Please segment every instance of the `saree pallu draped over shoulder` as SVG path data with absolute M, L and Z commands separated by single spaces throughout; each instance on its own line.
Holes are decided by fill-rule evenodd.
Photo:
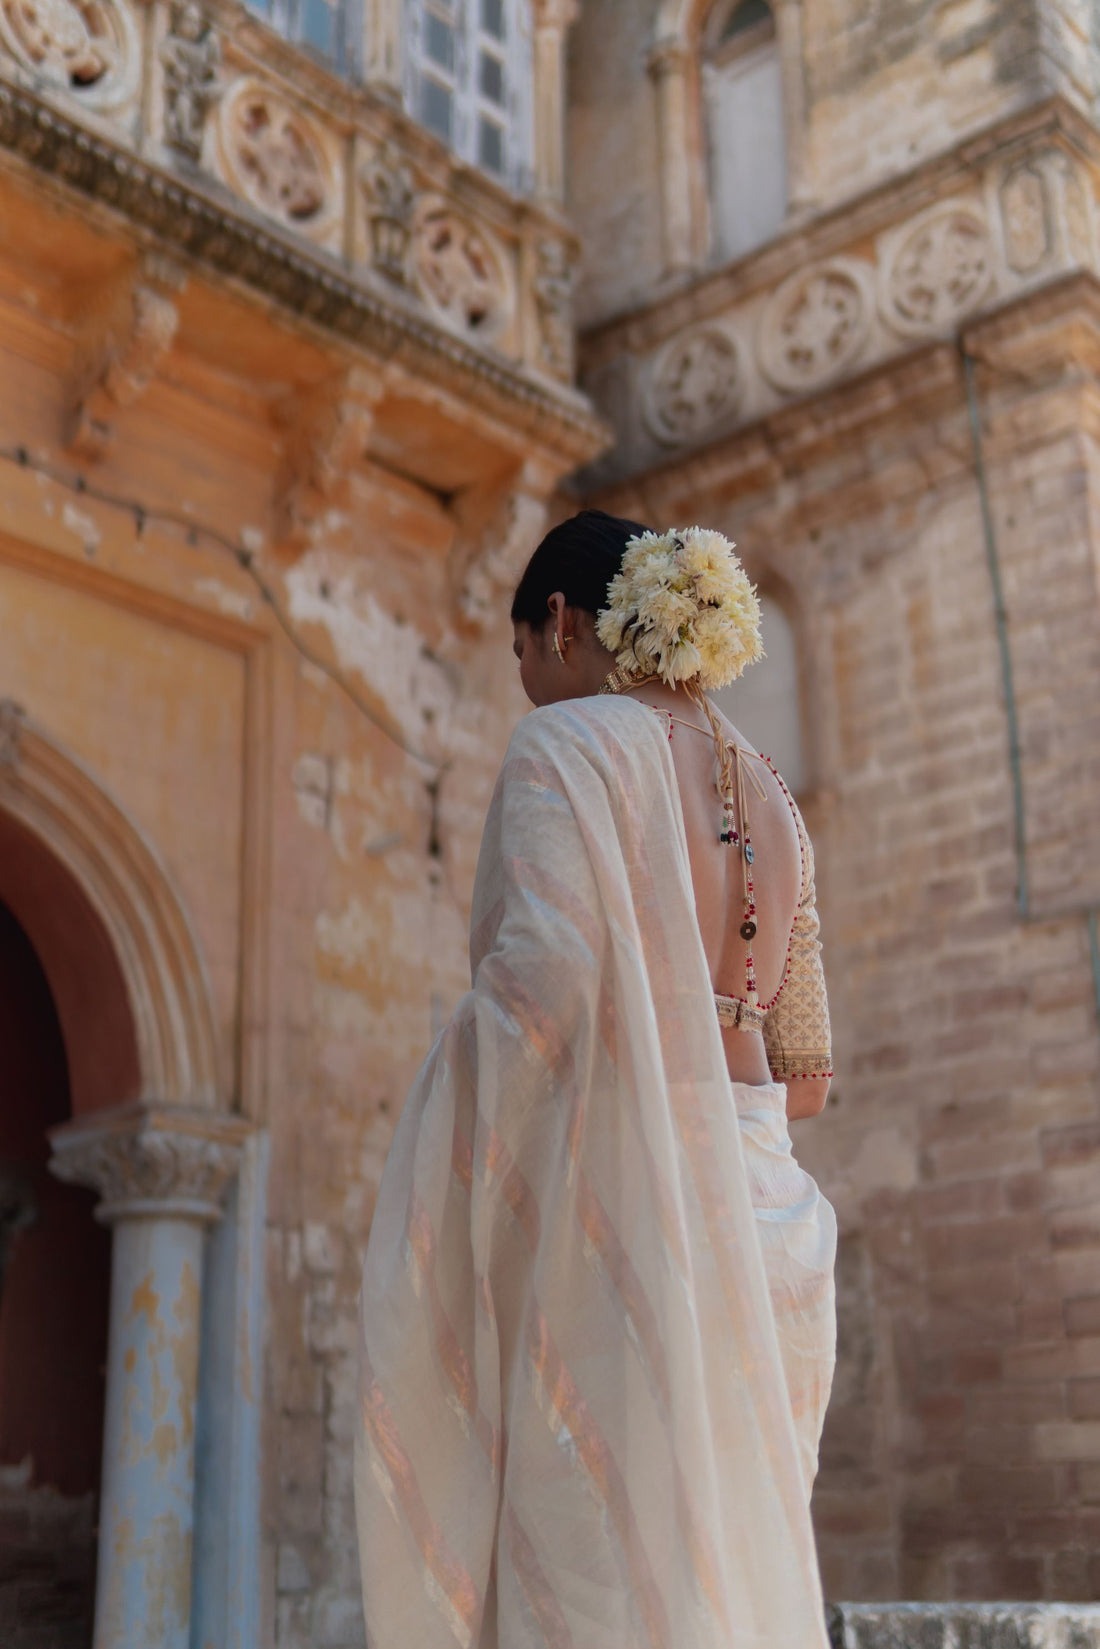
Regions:
M 826 1649 L 823 1615 L 805 1481 L 743 1151 L 695 910 L 680 801 L 663 723 L 632 700 L 583 699 L 534 711 L 515 730 L 495 792 L 479 859 L 472 927 L 472 986 L 432 1049 L 408 1098 L 390 1151 L 370 1236 L 362 1292 L 362 1369 L 355 1480 L 367 1637 L 374 1649 Z

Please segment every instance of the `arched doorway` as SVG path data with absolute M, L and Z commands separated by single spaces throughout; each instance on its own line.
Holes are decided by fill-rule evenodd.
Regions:
M 0 980 L 13 979 L 10 1012 L 23 1046 L 18 1107 L 0 1104 L 13 1153 L 11 1296 L 2 1302 L 0 1459 L 7 1425 L 12 1455 L 32 1436 L 38 1461 L 56 1460 L 96 1402 L 99 1410 L 80 1434 L 70 1480 L 94 1496 L 98 1433 L 102 1431 L 93 1631 L 97 1649 L 186 1649 L 191 1640 L 196 1415 L 204 1333 L 201 1295 L 207 1256 L 206 1232 L 218 1222 L 251 1128 L 219 1103 L 218 1054 L 209 988 L 195 936 L 166 866 L 134 822 L 85 768 L 11 705 L 0 702 L 0 953 Z M 87 1281 L 86 1295 L 65 1325 L 62 1358 L 49 1291 L 61 1270 Z M 70 1363 L 71 1432 L 50 1432 L 52 1408 L 60 1399 L 50 1364 Z M 26 1643 L 89 1647 L 86 1621 L 73 1620 L 68 1638 L 52 1623 Z M 18 1596 L 9 1615 L 0 1593 L 0 1643 L 17 1649 Z M 0 1577 L 17 1566 L 5 1525 L 0 1522 Z M 110 1253 L 109 1307 L 104 1306 L 102 1266 L 105 1239 Z M 88 1600 L 86 1568 L 73 1596 Z M 72 1279 L 55 1284 L 63 1299 Z
M 110 1270 L 110 1234 L 93 1220 L 94 1194 L 81 1187 L 61 1184 L 48 1171 L 48 1132 L 72 1114 L 68 1063 L 56 1005 L 38 954 L 8 905 L 0 901 L 0 1244 L 0 1526 L 4 1531 L 0 1560 L 0 1636 L 7 1649 L 43 1642 L 44 1627 L 58 1649 L 85 1649 L 91 1640 L 96 1551 L 95 1532 L 101 1457 Z

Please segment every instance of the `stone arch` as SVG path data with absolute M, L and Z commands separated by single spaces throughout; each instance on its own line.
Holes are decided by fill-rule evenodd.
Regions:
M 84 767 L 10 701 L 0 702 L 0 829 L 18 872 L 4 896 L 32 940 L 50 975 L 74 1073 L 73 1110 L 79 1114 L 132 1102 L 214 1109 L 218 1103 L 216 1040 L 210 993 L 197 939 L 165 866 L 143 832 Z M 36 887 L 49 886 L 49 899 L 33 898 Z

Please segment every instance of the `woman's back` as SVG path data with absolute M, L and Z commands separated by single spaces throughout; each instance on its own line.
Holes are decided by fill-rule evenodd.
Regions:
M 716 754 L 712 735 L 700 709 L 682 694 L 654 692 L 640 695 L 670 719 L 670 746 L 680 793 L 700 931 L 715 994 L 738 998 L 746 997 L 747 958 L 752 958 L 760 1004 L 769 1005 L 782 990 L 787 965 L 789 940 L 803 889 L 803 855 L 793 809 L 780 779 L 732 724 L 721 718 L 730 742 L 745 752 L 740 761 L 753 857 L 751 867 L 754 937 L 747 941 L 740 932 L 746 913 L 746 863 L 740 844 L 721 842 L 722 810 L 715 784 Z M 760 1083 L 771 1080 L 762 1034 L 729 1027 L 724 1033 L 728 1069 L 733 1080 Z M 738 834 L 743 834 L 746 821 L 734 819 Z

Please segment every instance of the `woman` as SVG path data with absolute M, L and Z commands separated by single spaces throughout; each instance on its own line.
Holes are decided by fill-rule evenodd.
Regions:
M 698 529 L 658 536 L 598 512 L 584 512 L 545 537 L 519 585 L 512 610 L 522 683 L 535 708 L 512 736 L 485 828 L 471 918 L 472 987 L 431 1051 L 404 1109 L 383 1179 L 364 1268 L 362 1385 L 355 1482 L 368 1643 L 380 1649 L 823 1649 L 825 1640 L 808 1502 L 833 1355 L 833 1213 L 792 1159 L 784 1114 L 810 1115 L 824 1104 L 829 1059 L 808 840 L 782 782 L 705 698 L 759 654 L 758 603 L 728 543 Z

